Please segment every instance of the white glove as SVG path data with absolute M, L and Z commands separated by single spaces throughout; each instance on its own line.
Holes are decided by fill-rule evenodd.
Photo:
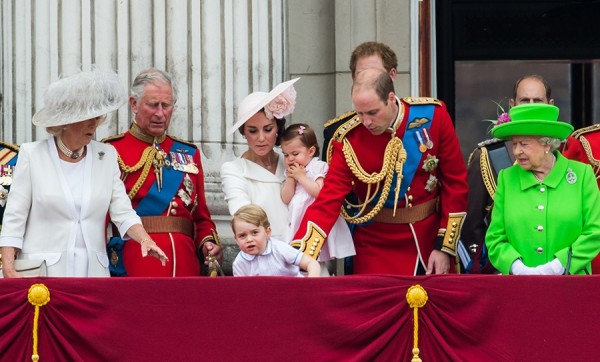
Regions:
M 539 275 L 543 274 L 536 268 L 533 268 L 525 266 L 521 259 L 516 259 L 511 266 L 510 270 L 510 274 L 515 275 Z
M 565 269 L 557 258 L 556 258 L 551 261 L 536 267 L 535 269 L 539 271 L 541 275 L 562 275 L 565 273 Z

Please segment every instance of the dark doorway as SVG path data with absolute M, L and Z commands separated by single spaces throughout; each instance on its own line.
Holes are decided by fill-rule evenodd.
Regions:
M 441 0 L 436 2 L 437 96 L 446 102 L 456 126 L 465 159 L 477 143 L 489 137 L 489 123 L 484 119 L 496 119 L 496 101 L 507 108 L 514 81 L 526 74 L 539 74 L 546 78 L 552 88 L 552 98 L 561 110 L 560 119 L 572 123 L 576 128 L 600 122 L 600 99 L 595 99 L 600 89 L 600 1 L 539 1 L 535 0 L 515 1 L 487 1 Z

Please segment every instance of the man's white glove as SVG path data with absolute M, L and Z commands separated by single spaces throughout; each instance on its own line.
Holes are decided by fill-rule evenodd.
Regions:
M 536 267 L 535 269 L 539 271 L 541 275 L 562 275 L 564 274 L 566 269 L 565 269 L 557 258 L 556 258 L 551 261 Z
M 516 259 L 511 266 L 510 270 L 510 274 L 515 275 L 541 275 L 542 273 L 536 268 L 529 267 L 525 266 L 521 259 Z

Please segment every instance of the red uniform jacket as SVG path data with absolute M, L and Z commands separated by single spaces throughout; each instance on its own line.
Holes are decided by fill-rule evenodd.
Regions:
M 466 168 L 452 122 L 444 104 L 438 100 L 426 99 L 426 103 L 436 103 L 429 132 L 433 145 L 422 154 L 411 183 L 405 195 L 398 200 L 398 209 L 411 208 L 439 197 L 437 211 L 420 221 L 412 223 L 392 223 L 373 221 L 357 226 L 353 235 L 356 251 L 354 262 L 354 273 L 382 273 L 416 275 L 419 264 L 426 267 L 427 259 L 433 249 L 436 236 L 440 235 L 444 241 L 444 247 L 438 244 L 437 248 L 455 255 L 456 245 L 467 206 Z M 334 139 L 330 170 L 324 181 L 324 185 L 318 197 L 308 209 L 294 238 L 308 250 L 318 243 L 314 242 L 329 232 L 339 214 L 345 196 L 352 190 L 364 202 L 368 186 L 355 176 L 347 162 L 340 139 Z M 344 135 L 352 147 L 358 164 L 368 173 L 376 173 L 381 171 L 387 145 L 391 138 L 391 134 L 373 135 L 364 126 L 360 124 Z M 411 104 L 423 103 L 423 99 L 406 98 L 400 101 L 400 108 L 404 107 L 404 116 L 396 131 L 397 138 L 403 138 L 409 120 Z M 315 223 L 316 228 L 309 228 L 309 222 Z M 380 191 L 384 182 L 379 182 Z
M 574 131 L 567 140 L 562 153 L 567 158 L 589 164 L 592 166 L 600 189 L 600 124 L 596 124 L 591 126 Z M 592 274 L 600 274 L 600 254 L 592 262 Z
M 186 172 L 180 184 L 175 193 L 169 196 L 171 200 L 168 207 L 164 210 L 157 208 L 154 216 L 163 216 L 173 218 L 183 218 L 193 221 L 195 228 L 195 239 L 183 233 L 152 233 L 151 237 L 165 253 L 170 260 L 164 268 L 158 259 L 149 257 L 142 259 L 139 243 L 126 242 L 123 251 L 123 259 L 128 276 L 197 276 L 201 274 L 200 261 L 197 256 L 197 251 L 203 240 L 216 238 L 216 228 L 211 218 L 205 199 L 204 180 L 199 151 L 195 145 L 186 144 L 192 147 L 194 151 L 192 158 L 199 172 L 195 174 Z M 107 139 L 106 142 L 111 143 L 116 149 L 122 161 L 121 170 L 124 171 L 123 164 L 128 167 L 132 167 L 139 163 L 145 150 L 153 144 L 137 139 L 130 131 L 123 134 Z M 147 177 L 133 197 L 132 206 L 136 209 L 156 180 L 153 166 Z M 143 167 L 131 174 L 123 173 L 125 186 L 128 193 L 136 186 L 142 173 Z M 171 137 L 167 136 L 159 145 L 168 154 L 179 150 L 172 148 L 174 141 Z

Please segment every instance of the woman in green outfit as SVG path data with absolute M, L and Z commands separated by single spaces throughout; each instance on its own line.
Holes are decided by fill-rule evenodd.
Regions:
M 486 242 L 491 262 L 502 274 L 535 275 L 591 274 L 590 261 L 600 252 L 600 194 L 593 171 L 589 165 L 567 159 L 557 150 L 560 142 L 572 132 L 573 128 L 570 124 L 558 121 L 559 109 L 553 105 L 543 104 L 527 104 L 514 107 L 509 111 L 511 121 L 498 125 L 492 129 L 492 136 L 512 141 L 516 164 L 499 173 L 491 224 L 486 234 Z

